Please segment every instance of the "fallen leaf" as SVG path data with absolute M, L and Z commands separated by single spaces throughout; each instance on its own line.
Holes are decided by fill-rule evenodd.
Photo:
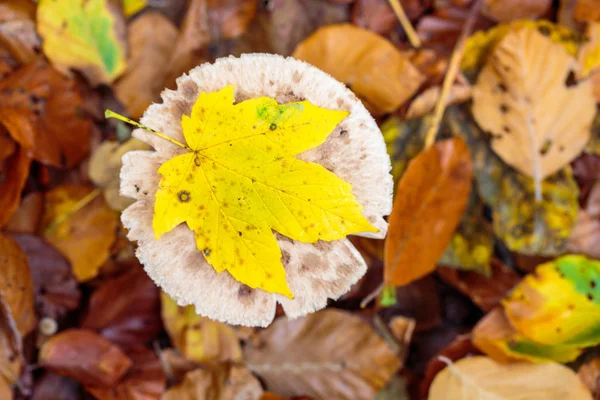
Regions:
M 524 1 L 514 0 L 484 0 L 481 12 L 485 15 L 499 22 L 507 22 L 522 19 L 534 19 L 544 15 L 550 8 L 552 4 L 552 0 L 528 0 Z
M 156 336 L 162 329 L 159 311 L 160 307 L 159 290 L 141 267 L 136 266 L 115 279 L 107 280 L 92 293 L 86 315 L 80 325 L 81 328 L 93 330 L 124 349 L 128 349 L 142 346 Z
M 434 270 L 437 262 L 442 255 L 454 232 L 467 205 L 473 174 L 469 150 L 462 139 L 452 139 L 435 144 L 411 161 L 399 184 L 392 212 L 389 218 L 390 225 L 385 250 L 385 280 L 395 285 L 401 286 L 420 278 Z M 453 193 L 449 198 L 448 193 Z
M 419 72 L 390 42 L 371 32 L 348 24 L 323 27 L 297 46 L 292 56 L 312 64 L 330 74 L 339 81 L 346 83 L 361 99 L 372 113 L 380 114 L 394 111 L 414 94 L 425 78 Z
M 107 141 L 102 142 L 92 155 L 89 162 L 89 179 L 98 187 L 102 188 L 104 197 L 109 207 L 116 211 L 121 211 L 134 202 L 134 200 L 120 196 L 119 190 L 120 184 L 119 173 L 123 163 L 122 158 L 124 154 L 130 151 L 141 150 L 149 150 L 151 147 L 145 143 L 135 138 L 130 138 L 126 142 L 122 143 Z
M 173 51 L 173 44 L 177 42 L 178 30 L 172 22 L 157 11 L 143 13 L 128 26 L 128 46 L 129 52 L 127 62 L 127 68 L 123 76 L 114 87 L 116 96 L 125 106 L 132 118 L 137 119 L 141 117 L 148 106 L 152 103 L 160 101 L 160 93 L 164 88 L 163 84 L 166 74 L 167 63 Z
M 36 233 L 40 225 L 43 211 L 44 198 L 42 192 L 32 192 L 24 196 L 19 205 L 12 215 L 4 228 L 6 232 L 17 233 L 23 233 L 32 234 Z
M 600 22 L 600 5 L 594 0 L 577 0 L 574 12 L 575 19 L 579 21 Z
M 483 202 L 491 208 L 493 215 L 493 225 L 495 234 L 512 250 L 525 254 L 548 256 L 564 253 L 567 241 L 577 217 L 578 205 L 578 187 L 568 167 L 542 182 L 542 203 L 535 203 L 534 184 L 532 179 L 518 173 L 503 162 L 491 149 L 483 131 L 473 122 L 469 113 L 464 107 L 454 106 L 446 110 L 445 122 L 453 135 L 464 138 L 469 146 L 472 155 L 478 192 Z
M 34 307 L 34 291 L 31 273 L 26 254 L 15 240 L 10 237 L 0 233 L 0 268 L 4 271 L 0 275 L 0 298 L 7 307 L 9 314 L 9 318 L 15 325 L 20 335 L 24 337 L 34 329 L 37 322 L 37 318 Z
M 545 400 L 592 400 L 591 394 L 581 382 L 573 371 L 566 367 L 557 363 L 535 364 L 526 363 L 500 364 L 483 355 L 463 359 L 451 364 L 436 376 L 430 388 L 428 400 L 479 399 L 483 398 Z
M 438 86 L 434 86 L 427 89 L 413 100 L 410 105 L 405 117 L 409 119 L 420 117 L 433 112 L 438 101 L 442 89 Z M 452 105 L 462 103 L 470 99 L 472 91 L 470 85 L 461 83 L 456 83 L 451 87 L 447 101 L 447 105 Z
M 388 153 L 391 159 L 392 167 L 392 175 L 396 184 L 404 174 L 409 163 L 413 159 L 423 150 L 424 146 L 426 133 L 428 129 L 430 120 L 428 117 L 408 120 L 401 119 L 392 115 L 381 126 L 381 130 L 386 144 Z
M 41 366 L 55 372 L 73 379 L 86 386 L 112 387 L 122 378 L 132 365 L 132 361 L 115 345 L 106 339 L 91 331 L 82 329 L 69 329 L 53 336 L 44 343 L 40 350 L 39 359 Z
M 143 9 L 148 5 L 148 0 L 124 0 L 122 1 L 123 5 L 123 12 L 126 17 L 130 17 L 136 14 Z
M 110 249 L 115 239 L 118 216 L 108 208 L 104 200 L 100 197 L 94 199 L 80 209 L 76 209 L 79 202 L 83 200 L 92 193 L 92 188 L 85 186 L 66 185 L 57 187 L 46 193 L 46 203 L 42 226 L 46 227 L 44 237 L 66 256 L 71 263 L 75 277 L 80 282 L 88 280 L 96 276 L 100 268 L 110 255 Z
M 586 29 L 586 36 L 588 40 L 582 45 L 578 54 L 578 61 L 581 68 L 580 71 L 577 71 L 579 77 L 588 77 L 593 70 L 600 68 L 600 23 L 589 23 Z
M 200 363 L 223 362 L 227 361 L 238 362 L 242 360 L 241 348 L 237 336 L 231 327 L 225 324 L 196 314 L 194 306 L 180 307 L 167 295 L 163 292 L 161 296 L 161 313 L 165 328 L 176 348 L 188 359 Z
M 226 367 L 228 366 L 221 366 L 211 370 L 201 369 L 197 369 L 187 373 L 183 382 L 179 385 L 173 387 L 168 390 L 161 400 L 234 400 L 259 399 L 263 392 L 263 390 L 258 380 L 245 368 L 238 366 Z
M 512 327 L 505 314 L 502 308 L 498 307 L 487 314 L 478 323 L 474 328 L 472 332 L 472 340 L 474 345 L 483 352 L 497 361 L 504 363 L 521 360 L 532 362 L 543 362 L 554 361 L 562 363 L 573 361 L 582 353 L 582 349 L 572 346 L 562 345 L 547 345 L 534 342 L 526 338 Z
M 37 380 L 33 388 L 32 400 L 50 399 L 55 400 L 80 400 L 80 386 L 76 381 L 58 374 L 50 372 L 46 372 L 42 377 Z
M 352 20 L 353 24 L 359 27 L 367 29 L 373 32 L 384 36 L 389 34 L 394 30 L 398 23 L 398 19 L 388 1 L 384 0 L 355 0 L 352 12 Z
M 281 262 L 281 251 L 271 229 L 294 240 L 310 243 L 340 239 L 352 233 L 377 231 L 362 214 L 362 207 L 351 192 L 351 186 L 319 164 L 302 161 L 294 156 L 321 144 L 349 113 L 317 107 L 306 101 L 280 105 L 273 99 L 264 96 L 234 104 L 234 85 L 229 85 L 217 92 L 202 93 L 194 105 L 190 115 L 181 118 L 188 151 L 163 163 L 158 171 L 161 177 L 154 207 L 153 228 L 156 239 L 184 222 L 195 232 L 196 245 L 217 272 L 226 270 L 238 281 L 254 288 L 293 297 L 285 278 L 285 271 Z M 192 209 L 199 211 L 191 214 Z
M 559 45 L 554 43 L 532 28 L 523 28 L 507 34 L 497 46 L 492 57 L 480 74 L 473 92 L 473 114 L 480 127 L 492 133 L 492 148 L 503 160 L 527 176 L 533 177 L 536 183 L 536 200 L 541 201 L 541 191 L 539 187 L 541 180 L 557 172 L 564 167 L 584 149 L 590 137 L 590 129 L 596 110 L 591 85 L 585 81 L 575 85 L 569 84 L 568 77 L 575 65 L 573 58 Z M 552 68 L 546 66 L 551 62 Z
M 21 374 L 24 363 L 24 358 L 22 352 L 22 336 L 15 326 L 15 322 L 11 315 L 11 310 L 2 297 L 0 295 L 0 381 L 5 381 L 10 384 L 16 383 Z
M 144 349 L 140 349 L 129 353 L 132 362 L 132 366 L 119 382 L 112 387 L 104 388 L 106 387 L 86 386 L 85 389 L 97 399 L 102 400 L 160 400 L 165 390 L 166 382 L 166 378 L 159 359 L 152 350 Z
M 17 147 L 13 154 L 9 156 L 5 159 L 0 161 L 0 192 L 3 194 L 0 197 L 0 227 L 4 226 L 9 220 L 11 216 L 18 206 L 21 198 L 21 194 L 28 176 L 31 162 L 31 159 L 26 150 L 21 147 Z
M 306 395 L 317 398 L 338 399 L 371 399 L 386 383 L 400 365 L 400 361 L 388 346 L 369 325 L 348 313 L 332 309 L 327 309 L 296 320 L 279 319 L 266 329 L 258 332 L 256 340 L 249 342 L 244 349 L 244 355 L 248 368 L 262 378 L 268 390 L 286 396 L 295 396 Z
M 600 358 L 595 358 L 590 361 L 584 364 L 578 369 L 577 373 L 579 377 L 586 387 L 591 391 L 594 396 L 597 396 L 600 391 Z
M 161 350 L 160 351 L 159 355 L 163 371 L 165 372 L 168 383 L 177 383 L 182 382 L 187 373 L 201 367 L 201 365 L 184 357 L 178 350 L 170 348 Z
M 0 82 L 0 91 L 4 94 L 0 98 L 0 122 L 5 125 L 10 135 L 23 147 L 32 153 L 33 158 L 43 163 L 58 167 L 71 168 L 82 160 L 87 155 L 90 129 L 90 120 L 82 116 L 83 100 L 75 80 L 64 77 L 44 62 L 36 62 L 23 67 Z
M 600 313 L 598 309 L 600 305 L 600 262 L 591 260 L 583 256 L 568 255 L 537 267 L 535 273 L 527 276 L 516 286 L 511 295 L 502 302 L 511 325 L 526 337 L 535 342 L 551 345 L 559 344 L 582 347 L 594 346 L 600 343 L 600 337 L 596 334 L 600 325 Z
M 107 84 L 112 82 L 126 70 L 126 64 L 125 23 L 120 8 L 107 0 L 65 0 L 61 1 L 47 0 L 40 0 L 37 10 L 37 28 L 43 39 L 43 51 L 55 68 L 65 74 L 69 74 L 69 68 L 77 69 L 82 72 L 92 85 Z
M 600 185 L 598 181 L 595 164 L 597 160 L 592 159 L 590 169 L 587 173 L 591 174 L 587 179 L 595 182 L 589 191 L 586 208 L 579 210 L 576 222 L 568 241 L 567 246 L 568 251 L 575 253 L 581 253 L 596 259 L 600 259 Z
M 521 279 L 519 274 L 499 261 L 494 259 L 491 264 L 491 275 L 487 277 L 479 273 L 471 271 L 461 271 L 453 268 L 443 267 L 438 267 L 437 272 L 442 279 L 456 288 L 467 296 L 484 311 L 488 312 L 500 305 L 500 302 Z
M 435 279 L 431 275 L 414 281 L 407 285 L 396 289 L 395 297 L 397 302 L 392 306 L 388 307 L 385 310 L 392 315 L 402 315 L 414 319 L 416 323 L 415 330 L 417 333 L 430 330 L 442 324 L 442 312 L 440 296 L 437 292 Z
M 48 317 L 56 320 L 64 317 L 67 312 L 74 310 L 79 306 L 80 298 L 80 293 L 77 282 L 74 278 L 71 269 L 71 265 L 63 255 L 57 250 L 44 240 L 36 236 L 25 234 L 11 234 L 12 238 L 18 243 L 25 253 L 31 270 L 33 283 L 35 291 L 36 307 L 41 317 Z
M 35 24 L 27 9 L 22 9 L 14 2 L 3 2 L 0 6 L 0 45 L 4 46 L 19 63 L 26 64 L 33 62 L 38 56 L 41 46 L 40 39 L 37 34 L 35 28 Z

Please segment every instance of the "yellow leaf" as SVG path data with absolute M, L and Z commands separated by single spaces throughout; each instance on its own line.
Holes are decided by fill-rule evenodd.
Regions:
M 556 363 L 532 364 L 523 362 L 511 364 L 500 364 L 487 357 L 477 356 L 462 359 L 454 363 L 448 361 L 449 365 L 436 376 L 432 383 L 429 393 L 428 400 L 497 400 L 525 399 L 532 400 L 592 400 L 592 395 L 579 379 L 575 372 L 565 366 Z
M 140 11 L 147 6 L 148 1 L 146 0 L 123 0 L 123 10 L 125 17 L 129 17 L 135 14 Z
M 225 324 L 196 314 L 193 306 L 181 307 L 162 291 L 161 296 L 161 314 L 166 330 L 174 345 L 187 359 L 201 363 L 214 362 L 238 362 L 242 360 L 242 352 L 237 336 L 231 327 Z
M 497 46 L 491 58 L 480 74 L 473 92 L 473 114 L 479 125 L 492 134 L 492 148 L 505 162 L 524 174 L 534 178 L 536 185 L 536 199 L 541 200 L 541 180 L 555 173 L 565 166 L 583 150 L 590 137 L 590 127 L 596 111 L 592 88 L 589 82 L 582 82 L 576 85 L 566 85 L 575 65 L 574 59 L 559 45 L 554 43 L 532 28 L 525 27 L 507 34 Z
M 93 85 L 112 82 L 124 72 L 126 66 L 125 55 L 124 33 L 125 29 L 122 16 L 110 6 L 108 0 L 40 0 L 37 11 L 38 30 L 43 39 L 43 51 L 57 69 L 64 73 L 68 73 L 69 68 L 80 70 Z
M 285 280 L 285 271 L 281 262 L 281 253 L 272 229 L 292 239 L 310 243 L 340 239 L 352 233 L 377 231 L 361 213 L 362 207 L 351 193 L 352 186 L 318 164 L 302 161 L 294 156 L 323 143 L 339 122 L 347 116 L 348 112 L 323 109 L 305 101 L 280 105 L 273 99 L 265 97 L 251 99 L 234 105 L 234 86 L 230 85 L 217 92 L 200 94 L 189 116 L 182 116 L 183 132 L 189 151 L 164 163 L 158 170 L 162 176 L 156 196 L 153 226 L 157 238 L 184 222 L 195 232 L 197 246 L 217 272 L 228 270 L 235 279 L 251 287 L 292 296 Z
M 600 68 L 600 23 L 590 23 L 587 28 L 586 33 L 588 40 L 581 48 L 578 57 L 582 70 L 580 75 L 586 77 L 594 70 Z

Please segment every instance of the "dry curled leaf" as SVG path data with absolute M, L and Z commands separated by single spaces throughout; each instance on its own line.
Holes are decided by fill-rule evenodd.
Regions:
M 456 138 L 437 143 L 412 160 L 399 183 L 392 211 L 389 220 L 390 224 L 385 251 L 385 280 L 395 285 L 405 285 L 433 271 L 437 262 L 442 255 L 459 223 L 468 201 L 473 173 L 469 149 L 462 139 Z
M 173 50 L 173 43 L 176 43 L 178 31 L 171 21 L 158 12 L 152 11 L 141 15 L 128 26 L 128 45 L 129 51 L 126 70 L 123 77 L 114 86 L 116 96 L 125 106 L 132 118 L 136 119 L 140 118 L 147 107 L 153 102 L 158 102 L 166 74 L 167 63 L 164 61 L 169 59 Z
M 44 237 L 65 255 L 71 263 L 75 277 L 79 282 L 88 280 L 96 276 L 101 266 L 109 258 L 111 245 L 115 242 L 118 215 L 110 210 L 102 197 L 97 197 L 80 209 L 77 204 L 92 194 L 93 188 L 85 186 L 66 185 L 57 187 L 46 193 L 46 202 L 44 216 L 42 224 L 45 228 Z
M 278 319 L 268 328 L 259 332 L 254 340 L 250 341 L 244 349 L 244 357 L 250 370 L 259 375 L 264 381 L 268 390 L 287 396 L 295 396 L 306 395 L 317 398 L 353 399 L 372 399 L 375 395 L 386 383 L 400 365 L 400 361 L 388 346 L 368 324 L 346 312 L 329 309 L 296 320 Z
M 481 12 L 485 15 L 499 22 L 505 22 L 522 19 L 533 19 L 542 16 L 548 11 L 552 4 L 552 0 L 484 0 Z
M 72 274 L 70 262 L 57 250 L 44 240 L 36 236 L 24 234 L 13 234 L 12 236 L 19 244 L 26 254 L 29 265 L 31 269 L 36 296 L 36 308 L 41 316 L 56 319 L 63 317 L 67 312 L 77 308 L 80 300 L 80 293 L 77 282 Z
M 30 152 L 33 158 L 43 163 L 57 167 L 70 168 L 80 162 L 88 152 L 90 128 L 90 121 L 83 114 L 83 100 L 75 80 L 64 77 L 44 62 L 38 61 L 21 68 L 0 82 L 0 90 L 3 94 L 0 98 L 0 121 L 6 128 L 11 136 L 24 148 Z
M 162 304 L 161 313 L 165 328 L 173 344 L 187 359 L 201 363 L 231 361 L 236 362 L 242 359 L 241 347 L 234 330 L 228 325 L 196 314 L 193 306 L 182 307 L 163 292 L 160 300 Z
M 139 348 L 158 334 L 162 328 L 159 311 L 160 307 L 159 290 L 141 267 L 135 266 L 128 271 L 115 279 L 108 280 L 92 293 L 89 302 L 87 313 L 80 326 L 86 329 L 94 330 L 104 337 L 119 345 L 124 349 Z
M 563 48 L 532 28 L 526 27 L 509 32 L 496 47 L 493 55 L 480 74 L 473 92 L 473 114 L 479 125 L 492 133 L 492 148 L 506 162 L 524 174 L 535 179 L 538 193 L 537 198 L 541 201 L 540 184 L 541 180 L 557 172 L 564 167 L 584 149 L 590 137 L 590 128 L 596 112 L 596 108 L 590 83 L 586 81 L 574 84 L 569 79 L 575 65 L 574 60 Z
M 592 400 L 591 394 L 571 369 L 557 363 L 535 364 L 526 363 L 500 364 L 487 357 L 476 356 L 463 359 L 451 364 L 436 376 L 430 389 L 428 400 L 447 400 L 496 398 L 500 399 L 557 400 Z
M 80 329 L 70 329 L 53 336 L 40 348 L 39 361 L 42 366 L 52 371 L 71 378 L 86 386 L 95 386 L 109 388 L 116 384 L 124 375 L 133 363 L 119 348 L 106 339 L 91 331 Z
M 27 255 L 13 238 L 0 233 L 0 268 L 2 272 L 0 275 L 0 298 L 9 313 L 8 317 L 12 322 L 20 335 L 24 337 L 35 328 L 37 318 L 34 307 L 34 290 L 31 272 L 27 259 Z
M 414 94 L 424 80 L 420 72 L 390 42 L 371 32 L 348 24 L 324 27 L 320 29 L 307 39 L 298 45 L 292 56 L 312 64 L 330 74 L 339 81 L 346 83 L 361 99 L 372 113 L 380 114 L 394 111 Z

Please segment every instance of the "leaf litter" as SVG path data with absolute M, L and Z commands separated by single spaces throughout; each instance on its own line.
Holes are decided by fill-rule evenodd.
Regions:
M 590 399 L 600 395 L 598 341 L 600 211 L 598 207 L 598 102 L 600 90 L 600 5 L 591 0 L 569 2 L 470 0 L 435 2 L 426 0 L 378 1 L 275 0 L 259 4 L 248 0 L 174 2 L 89 0 L 4 1 L 0 6 L 0 228 L 0 394 L 1 398 L 130 399 L 405 399 L 498 398 Z M 348 86 L 375 117 L 391 159 L 395 199 L 386 241 L 354 236 L 352 243 L 366 261 L 367 274 L 342 298 L 329 301 L 329 308 L 291 321 L 279 310 L 273 325 L 262 329 L 232 326 L 197 314 L 195 308 L 163 294 L 138 263 L 118 216 L 132 202 L 118 193 L 123 155 L 150 149 L 100 116 L 107 107 L 135 120 L 189 69 L 219 57 L 253 52 L 273 52 L 312 63 Z M 260 269 L 240 270 L 238 296 L 266 289 L 292 296 L 286 284 L 285 256 L 272 231 L 316 247 L 371 229 L 350 186 L 325 168 L 302 161 L 304 153 L 316 150 L 346 116 L 288 92 L 284 101 L 253 96 L 234 103 L 231 93 L 245 88 L 191 95 L 196 106 L 181 110 L 187 151 L 163 163 L 159 207 L 172 217 L 154 220 L 158 233 L 169 237 L 181 222 L 196 228 L 196 245 L 217 271 L 233 270 L 242 258 L 234 252 L 247 230 L 233 230 L 229 243 L 208 233 L 204 224 L 217 214 L 214 210 L 195 220 L 178 210 L 181 195 L 189 207 L 212 206 L 197 177 L 216 163 L 272 186 L 277 182 L 254 165 L 283 156 L 287 165 L 319 170 L 297 173 L 333 190 L 328 202 L 349 203 L 355 227 L 324 228 L 314 216 L 307 224 L 269 217 L 282 207 L 244 208 L 225 194 L 212 202 L 222 208 L 225 203 L 261 232 L 266 247 L 245 246 L 273 268 L 262 277 Z M 238 145 L 240 129 L 230 122 L 249 110 L 249 104 L 265 107 L 243 125 L 259 125 L 271 142 L 251 141 L 252 151 Z M 298 217 L 318 198 L 312 188 L 298 204 L 282 201 Z M 310 127 L 294 129 L 294 139 L 276 135 L 291 120 L 304 118 Z M 201 120 L 220 127 L 198 142 L 193 135 Z M 204 117 L 220 96 L 226 99 L 221 120 Z M 178 171 L 202 153 L 201 168 L 193 173 Z M 189 186 L 173 189 L 176 176 L 190 178 Z M 215 169 L 211 179 L 238 181 Z M 330 120 L 317 128 L 309 124 L 329 113 Z M 273 72 L 265 70 L 262 79 L 267 86 Z M 397 3 L 407 19 L 397 20 Z

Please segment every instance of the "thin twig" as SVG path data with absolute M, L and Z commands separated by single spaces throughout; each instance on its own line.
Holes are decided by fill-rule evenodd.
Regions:
M 421 41 L 413 27 L 404 10 L 399 0 L 388 0 L 396 15 L 407 36 L 409 41 L 414 48 L 420 48 L 422 45 Z
M 476 0 L 471 9 L 468 17 L 462 29 L 461 34 L 456 44 L 444 79 L 440 96 L 436 104 L 432 122 L 426 135 L 425 146 L 425 150 L 433 144 L 440 125 L 449 96 L 452 85 L 455 80 L 459 70 L 461 60 L 464 53 L 465 43 L 472 30 L 479 11 L 481 0 Z
M 364 308 L 382 292 L 385 286 L 385 282 L 382 282 L 379 286 L 362 300 L 360 304 L 360 309 Z
M 44 232 L 48 233 L 52 232 L 56 227 L 66 220 L 71 216 L 93 201 L 96 197 L 100 195 L 103 190 L 99 188 L 96 188 L 87 195 L 81 199 L 70 209 L 66 212 L 57 216 L 46 228 Z

